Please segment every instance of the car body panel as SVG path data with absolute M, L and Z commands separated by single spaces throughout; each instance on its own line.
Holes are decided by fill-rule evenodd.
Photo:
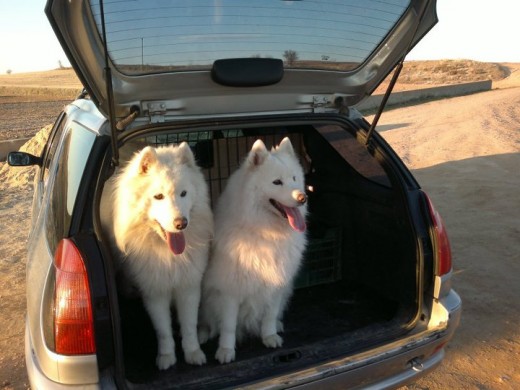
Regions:
M 34 195 L 33 220 L 28 246 L 28 257 L 26 274 L 27 284 L 32 287 L 27 289 L 27 330 L 31 354 L 37 359 L 39 368 L 50 380 L 68 384 L 96 383 L 99 379 L 96 355 L 72 356 L 63 356 L 52 351 L 52 333 L 46 333 L 43 324 L 48 324 L 49 310 L 43 308 L 48 307 L 53 295 L 54 283 L 53 271 L 54 245 L 63 237 L 64 231 L 54 231 L 53 219 L 66 220 L 65 218 L 54 215 L 52 211 L 71 215 L 78 192 L 83 170 L 88 160 L 89 153 L 85 153 L 92 147 L 95 134 L 88 130 L 84 130 L 88 124 L 100 118 L 88 112 L 89 104 L 79 104 L 88 110 L 80 109 L 75 105 L 68 105 L 65 111 L 68 115 L 62 124 L 63 130 L 54 140 L 58 145 L 49 163 L 49 173 L 44 183 L 41 173 L 36 175 L 38 179 Z M 56 173 L 60 168 L 65 170 L 66 180 L 66 196 L 60 199 L 65 199 L 62 210 L 50 206 L 52 197 L 52 191 L 56 184 Z M 90 135 L 88 140 L 78 135 L 78 121 L 84 121 L 81 132 Z M 65 148 L 70 155 L 62 161 Z M 60 167 L 60 163 L 65 163 L 66 166 Z M 104 121 L 97 121 L 98 126 Z M 61 227 L 66 231 L 68 226 Z
M 348 383 L 365 388 L 394 388 L 429 372 L 439 363 L 443 356 L 443 346 L 452 337 L 460 319 L 460 297 L 451 289 L 450 275 L 435 278 L 435 287 L 431 289 L 438 299 L 429 298 L 433 303 L 428 324 L 420 325 L 421 330 L 399 337 L 394 341 L 332 361 L 327 362 L 302 370 L 244 385 L 253 388 L 283 388 L 289 384 L 304 388 L 341 387 Z M 42 197 L 41 210 L 36 219 L 29 250 L 29 258 L 38 258 L 40 262 L 28 261 L 28 282 L 33 287 L 28 292 L 27 351 L 27 365 L 31 378 L 42 383 L 48 381 L 46 388 L 64 388 L 68 384 L 73 387 L 83 383 L 88 388 L 110 388 L 114 386 L 112 378 L 102 385 L 102 379 L 95 355 L 76 357 L 59 356 L 50 351 L 45 344 L 41 327 L 43 298 L 40 291 L 47 291 L 46 285 L 51 279 L 47 277 L 52 267 L 52 252 L 47 242 L 44 228 L 49 194 L 46 192 Z M 79 126 L 98 137 L 106 132 L 106 119 L 97 112 L 94 103 L 87 101 L 76 101 L 66 108 L 67 117 L 64 126 L 65 130 Z M 86 164 L 85 156 L 91 155 L 92 142 L 81 152 L 85 155 L 79 159 Z M 59 146 L 50 172 L 55 171 L 61 149 Z M 54 178 L 51 174 L 45 188 L 52 188 Z M 41 253 L 46 253 L 47 260 L 42 261 Z M 63 144 L 64 134 L 59 141 Z M 415 181 L 410 181 L 408 185 L 413 185 Z
M 40 365 L 41 357 L 38 357 L 35 353 L 34 346 L 31 341 L 30 336 L 30 331 L 26 322 L 25 335 L 25 362 L 28 376 L 31 388 L 35 389 L 58 390 L 69 390 L 73 389 L 90 390 L 97 390 L 102 388 L 100 385 L 99 381 L 89 384 L 83 383 L 79 385 L 73 385 L 65 383 L 61 383 L 51 379 L 48 374 L 44 373 Z

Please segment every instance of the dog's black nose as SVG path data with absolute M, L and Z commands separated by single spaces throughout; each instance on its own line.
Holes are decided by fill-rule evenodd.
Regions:
M 297 200 L 298 203 L 303 205 L 304 204 L 306 203 L 307 198 L 305 194 L 303 193 L 299 193 L 296 200 Z
M 174 225 L 176 229 L 181 230 L 185 229 L 187 227 L 188 223 L 187 219 L 184 217 L 180 218 L 180 217 L 174 219 Z

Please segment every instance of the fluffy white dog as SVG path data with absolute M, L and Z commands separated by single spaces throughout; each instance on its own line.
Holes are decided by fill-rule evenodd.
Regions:
M 256 141 L 241 167 L 232 174 L 215 207 L 215 238 L 211 258 L 203 282 L 203 296 L 201 310 L 199 337 L 201 343 L 219 334 L 219 346 L 215 357 L 221 364 L 235 360 L 235 340 L 248 335 L 259 336 L 267 347 L 273 348 L 280 347 L 284 340 L 277 334 L 283 330 L 281 319 L 286 303 L 292 292 L 293 279 L 299 268 L 306 243 L 305 229 L 306 197 L 304 190 L 304 173 L 289 139 L 285 137 L 278 147 L 269 152 L 261 140 Z
M 185 361 L 199 366 L 207 361 L 200 347 L 197 336 L 198 311 L 201 293 L 201 280 L 207 264 L 209 248 L 213 233 L 213 218 L 209 203 L 208 187 L 187 143 L 182 143 L 178 146 L 154 148 L 148 146 L 132 158 L 128 164 L 113 180 L 114 190 L 112 200 L 113 216 L 108 229 L 112 236 L 113 249 L 124 276 L 138 288 L 157 334 L 158 348 L 156 363 L 159 369 L 166 369 L 176 363 L 175 348 L 170 311 L 171 304 L 175 305 L 180 328 Z

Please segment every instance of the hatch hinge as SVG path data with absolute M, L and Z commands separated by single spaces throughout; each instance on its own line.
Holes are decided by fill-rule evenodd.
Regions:
M 150 119 L 150 123 L 162 123 L 165 121 L 165 117 L 167 110 L 167 104 L 164 102 L 149 102 L 148 104 L 147 102 L 147 107 L 148 115 Z
M 348 116 L 350 111 L 348 106 L 346 97 L 338 94 L 332 95 L 317 95 L 313 96 L 313 100 L 312 107 L 314 113 L 337 113 Z
M 330 97 L 328 96 L 319 95 L 317 96 L 313 96 L 313 101 L 312 106 L 314 114 L 315 113 L 323 113 L 327 112 L 338 111 L 337 110 L 332 103 Z

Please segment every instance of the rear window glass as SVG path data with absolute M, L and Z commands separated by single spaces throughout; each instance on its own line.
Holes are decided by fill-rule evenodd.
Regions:
M 113 62 L 123 73 L 132 74 L 161 72 L 175 70 L 209 69 L 216 59 L 260 57 L 282 59 L 286 68 L 302 68 L 347 71 L 355 68 L 366 60 L 374 49 L 378 46 L 400 18 L 409 5 L 409 0 L 288 1 L 276 0 L 239 1 L 209 0 L 137 0 L 131 1 L 109 0 L 103 3 L 108 51 Z M 90 4 L 101 37 L 101 9 L 99 0 L 92 0 Z

